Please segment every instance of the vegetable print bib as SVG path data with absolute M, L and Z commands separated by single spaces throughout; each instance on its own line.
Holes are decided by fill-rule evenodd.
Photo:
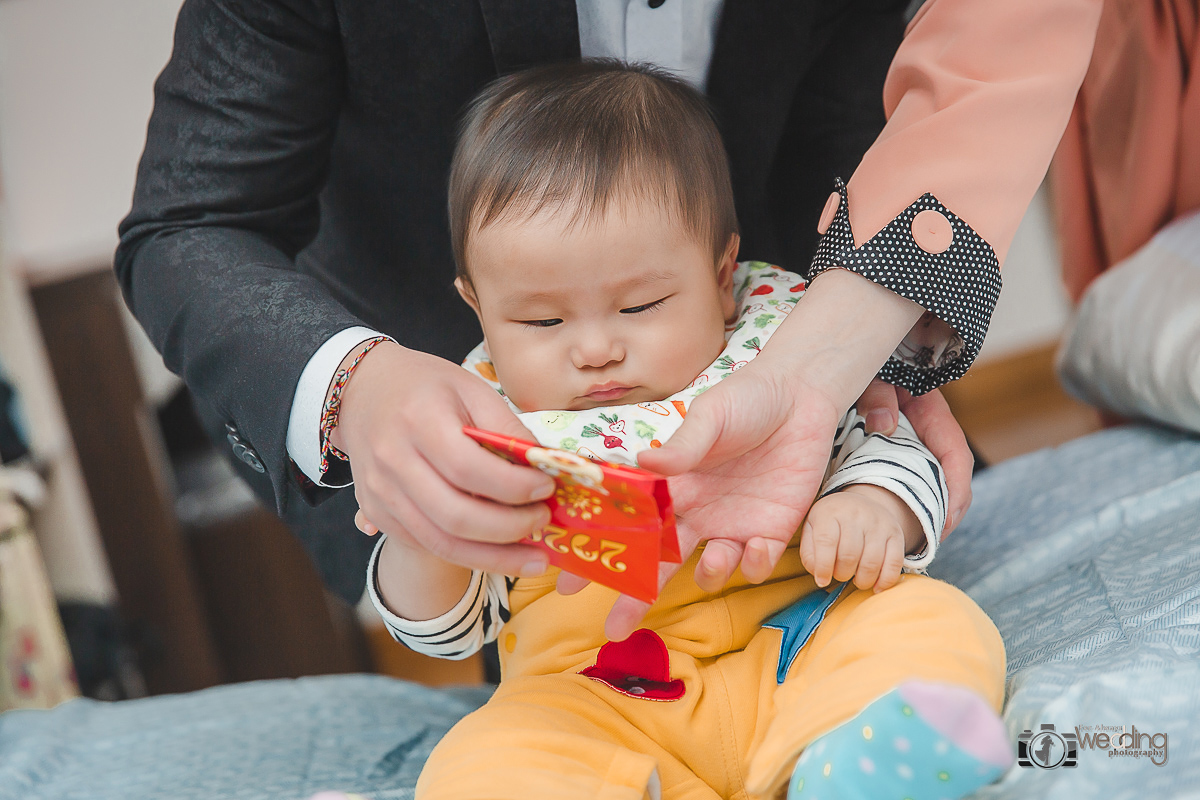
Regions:
M 661 446 L 682 424 L 692 400 L 743 366 L 756 356 L 792 309 L 805 290 L 805 281 L 799 276 L 763 262 L 750 261 L 738 264 L 733 277 L 738 319 L 725 331 L 726 345 L 720 356 L 685 388 L 662 401 L 604 407 L 577 411 L 550 411 L 522 412 L 505 397 L 512 410 L 542 445 L 575 452 L 586 457 L 635 466 L 637 454 L 646 449 Z M 478 375 L 504 396 L 484 346 L 480 343 L 464 360 L 463 367 Z

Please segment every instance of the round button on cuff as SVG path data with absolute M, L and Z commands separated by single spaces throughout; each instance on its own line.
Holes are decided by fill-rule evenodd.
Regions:
M 954 234 L 952 225 L 945 215 L 935 210 L 927 209 L 917 214 L 912 221 L 911 229 L 913 238 L 917 245 L 925 252 L 936 255 L 944 252 L 953 244 Z
M 510 633 L 505 636 L 504 644 L 505 650 L 509 653 L 513 653 L 515 649 L 517 638 L 515 634 Z
M 818 222 L 817 230 L 820 235 L 824 235 L 828 230 L 834 219 L 839 208 L 841 200 L 840 194 L 835 191 L 828 198 Z
M 652 9 L 656 9 L 662 6 L 665 2 L 665 0 L 648 0 L 648 6 Z

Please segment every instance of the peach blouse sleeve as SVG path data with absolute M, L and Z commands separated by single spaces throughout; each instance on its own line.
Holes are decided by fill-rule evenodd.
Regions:
M 927 312 L 881 371 L 880 378 L 920 394 L 963 375 L 978 353 L 1000 290 L 1000 267 L 1021 218 L 1045 174 L 1066 125 L 1091 56 L 1102 0 L 928 0 L 911 22 L 889 70 L 883 94 L 888 123 L 846 185 L 839 180 L 820 221 L 821 239 L 810 276 L 835 267 L 848 268 L 920 304 Z

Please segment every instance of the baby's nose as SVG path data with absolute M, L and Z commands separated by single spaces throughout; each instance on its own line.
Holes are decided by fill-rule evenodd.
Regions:
M 625 353 L 624 347 L 615 337 L 611 337 L 600 334 L 593 334 L 581 340 L 575 347 L 572 356 L 573 362 L 577 369 L 598 368 L 623 360 Z

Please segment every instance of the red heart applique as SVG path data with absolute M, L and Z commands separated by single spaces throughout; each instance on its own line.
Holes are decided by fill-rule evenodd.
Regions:
M 596 664 L 583 670 L 579 674 L 600 682 L 623 694 L 639 699 L 662 701 L 672 701 L 683 697 L 686 689 L 682 680 L 671 680 L 669 672 L 669 656 L 665 643 L 656 633 L 647 629 L 639 629 L 625 640 L 618 642 L 609 642 L 602 646 L 598 654 Z
M 755 296 L 764 295 L 773 292 L 773 287 L 766 285 L 760 285 L 752 291 L 750 296 Z

